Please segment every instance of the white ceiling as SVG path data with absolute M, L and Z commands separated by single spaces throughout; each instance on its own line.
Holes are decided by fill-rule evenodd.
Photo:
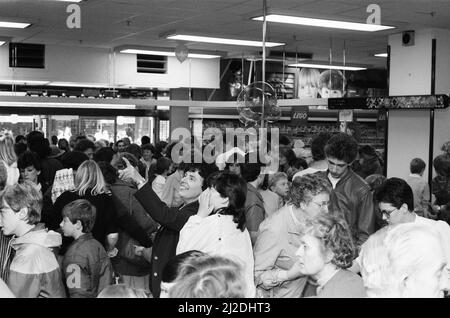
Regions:
M 81 20 L 81 29 L 67 29 L 66 24 L 66 8 L 69 3 L 49 0 L 0 0 L 0 19 L 21 19 L 33 22 L 32 26 L 24 30 L 0 29 L 0 37 L 7 36 L 12 37 L 13 41 L 20 42 L 113 48 L 122 45 L 146 45 L 156 47 L 176 47 L 177 42 L 163 38 L 159 35 L 172 30 L 200 35 L 258 40 L 262 40 L 262 23 L 250 20 L 250 17 L 262 14 L 263 0 L 86 0 L 80 3 L 82 15 Z M 450 29 L 450 0 L 267 0 L 268 12 L 360 22 L 365 22 L 368 15 L 365 8 L 373 2 L 381 6 L 381 24 L 396 26 L 394 30 L 371 33 L 352 31 L 340 31 L 328 29 L 268 23 L 267 40 L 287 43 L 284 51 L 313 53 L 314 60 L 327 60 L 332 46 L 333 61 L 340 62 L 343 58 L 343 48 L 346 47 L 346 62 L 368 64 L 378 67 L 385 67 L 385 59 L 374 58 L 372 54 L 386 51 L 387 39 L 389 34 L 411 29 L 428 28 L 439 28 Z M 256 48 L 207 44 L 203 43 L 187 43 L 188 48 L 225 51 L 231 56 L 252 55 Z M 280 46 L 277 50 L 283 50 Z

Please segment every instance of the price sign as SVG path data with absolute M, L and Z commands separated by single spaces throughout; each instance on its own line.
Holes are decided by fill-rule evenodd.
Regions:
M 339 121 L 342 122 L 352 122 L 353 120 L 353 110 L 339 110 Z

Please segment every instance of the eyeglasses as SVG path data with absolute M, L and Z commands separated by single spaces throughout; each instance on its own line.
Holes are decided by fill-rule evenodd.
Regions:
M 310 202 L 315 204 L 316 205 L 321 209 L 325 208 L 323 207 L 328 207 L 328 205 L 329 201 L 325 201 L 321 202 L 310 201 Z
M 386 216 L 387 219 L 389 219 L 391 214 L 398 209 L 394 208 L 394 209 L 389 211 L 385 210 L 383 210 L 381 211 L 382 215 Z

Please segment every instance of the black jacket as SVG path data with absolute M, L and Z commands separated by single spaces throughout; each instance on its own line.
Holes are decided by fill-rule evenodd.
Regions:
M 347 172 L 338 182 L 335 189 L 332 190 L 330 197 L 330 212 L 339 214 L 344 216 L 350 228 L 355 245 L 359 248 L 375 230 L 375 213 L 372 194 L 369 185 L 359 176 L 349 168 Z M 321 176 L 333 187 L 328 177 L 328 171 L 323 172 L 316 172 Z
M 152 260 L 152 271 L 150 279 L 151 280 L 150 287 L 154 298 L 158 298 L 160 294 L 161 275 L 164 267 L 169 260 L 176 255 L 176 249 L 179 238 L 179 233 L 190 217 L 198 212 L 199 205 L 198 201 L 193 202 L 186 205 L 181 208 L 170 208 L 163 202 L 159 198 L 152 189 L 151 185 L 148 181 L 143 187 L 134 194 L 137 199 L 154 220 L 161 225 L 153 241 Z

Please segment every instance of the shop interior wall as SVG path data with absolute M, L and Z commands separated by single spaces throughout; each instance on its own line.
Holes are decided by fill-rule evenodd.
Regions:
M 137 73 L 136 66 L 136 55 L 130 54 L 110 54 L 110 50 L 106 49 L 77 47 L 49 45 L 45 47 L 45 69 L 15 68 L 9 68 L 9 45 L 0 46 L 0 79 L 37 80 L 67 82 L 96 83 L 114 85 L 130 85 L 140 87 L 150 87 L 173 88 L 181 87 L 214 88 L 219 88 L 220 68 L 219 59 L 188 59 L 181 64 L 175 57 L 168 57 L 166 74 L 157 74 Z
M 389 134 L 388 139 L 387 160 L 388 164 L 387 169 L 387 178 L 394 177 L 407 178 L 410 173 L 409 168 L 410 161 L 414 158 L 418 157 L 425 161 L 428 167 L 429 155 L 429 135 L 430 129 L 429 110 L 389 110 L 388 130 Z M 428 181 L 428 170 L 426 168 L 423 178 Z

